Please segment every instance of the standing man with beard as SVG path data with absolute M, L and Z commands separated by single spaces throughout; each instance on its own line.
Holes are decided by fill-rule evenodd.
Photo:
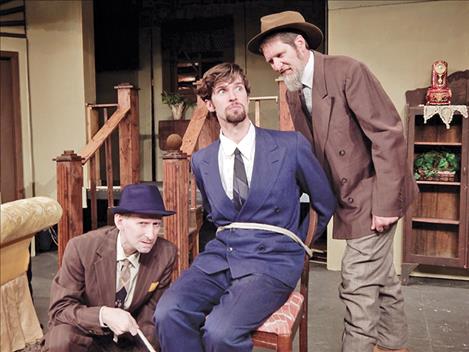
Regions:
M 294 288 L 301 274 L 304 256 L 302 242 L 305 238 L 308 219 L 300 220 L 300 197 L 303 191 L 309 195 L 311 207 L 318 213 L 318 233 L 324 229 L 334 210 L 335 200 L 325 175 L 311 151 L 311 147 L 305 138 L 297 132 L 278 132 L 254 127 L 247 117 L 249 84 L 240 67 L 234 64 L 225 63 L 213 67 L 205 73 L 197 92 L 205 102 L 209 111 L 216 114 L 221 128 L 220 139 L 192 156 L 192 166 L 208 217 L 218 228 L 216 238 L 208 243 L 204 251 L 161 298 L 154 315 L 162 351 L 167 352 L 238 351 L 252 351 L 251 332 L 284 303 Z
M 392 246 L 397 220 L 404 215 L 405 211 L 417 193 L 417 187 L 410 170 L 406 165 L 406 143 L 400 118 L 391 101 L 376 78 L 364 64 L 348 57 L 325 55 L 312 50 L 320 45 L 323 35 L 317 27 L 305 21 L 300 12 L 288 11 L 261 17 L 261 32 L 248 42 L 248 49 L 254 54 L 263 55 L 267 63 L 282 76 L 287 87 L 287 101 L 295 128 L 311 142 L 315 154 L 329 176 L 338 200 L 338 206 L 334 218 L 334 238 L 348 240 L 342 263 L 342 282 L 339 295 L 346 306 L 345 325 L 341 351 L 366 352 L 387 350 L 406 351 L 407 325 L 404 310 L 404 302 L 399 281 L 394 272 Z

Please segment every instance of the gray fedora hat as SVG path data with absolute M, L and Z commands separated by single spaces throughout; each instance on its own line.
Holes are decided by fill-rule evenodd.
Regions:
M 112 208 L 112 212 L 115 214 L 125 214 L 129 213 L 149 216 L 154 217 L 161 217 L 175 214 L 175 211 L 166 210 L 160 193 L 157 186 L 155 184 L 143 183 L 138 184 L 130 184 L 125 187 L 122 192 L 119 204 L 120 205 Z
M 276 13 L 261 17 L 260 21 L 261 23 L 261 32 L 255 36 L 249 41 L 247 46 L 249 51 L 258 55 L 262 55 L 259 49 L 262 42 L 267 36 L 275 33 L 288 31 L 297 32 L 303 35 L 308 44 L 311 49 L 316 49 L 321 43 L 323 39 L 323 34 L 319 28 L 312 24 L 305 21 L 304 17 L 299 12 L 293 11 L 283 11 L 285 12 Z

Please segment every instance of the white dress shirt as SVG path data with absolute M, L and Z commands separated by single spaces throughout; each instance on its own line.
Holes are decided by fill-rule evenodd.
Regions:
M 240 150 L 242 157 L 247 177 L 248 185 L 250 185 L 252 176 L 255 152 L 255 128 L 251 122 L 248 132 L 238 144 L 237 144 L 225 136 L 220 131 L 220 146 L 218 156 L 219 170 L 223 188 L 230 199 L 233 199 L 233 180 L 234 158 L 234 152 L 237 147 Z
M 124 258 L 130 260 L 130 271 L 129 288 L 123 305 L 123 309 L 129 309 L 134 294 L 137 276 L 139 268 L 139 263 L 140 253 L 137 251 L 129 256 L 126 256 L 124 250 L 122 246 L 120 232 L 117 237 L 116 252 L 116 293 L 119 286 L 119 281 L 118 283 L 120 273 L 123 263 Z
M 130 271 L 129 288 L 122 309 L 129 309 L 135 291 L 136 281 L 140 264 L 139 262 L 140 254 L 138 251 L 129 256 L 126 256 L 121 242 L 121 236 L 119 231 L 116 243 L 116 284 L 115 291 L 116 293 L 119 286 L 119 277 L 123 264 L 122 260 L 127 258 L 130 263 Z M 102 327 L 106 327 L 102 320 L 102 311 L 103 307 L 100 308 L 99 315 L 99 322 Z
M 305 97 L 305 102 L 309 112 L 311 113 L 312 109 L 312 88 L 313 84 L 314 66 L 314 55 L 312 51 L 310 51 L 309 59 L 304 69 L 303 74 L 301 78 L 301 82 L 303 85 L 303 90 L 302 88 L 304 99 Z

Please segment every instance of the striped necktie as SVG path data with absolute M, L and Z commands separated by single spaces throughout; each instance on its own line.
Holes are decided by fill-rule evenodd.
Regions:
M 246 200 L 248 195 L 249 189 L 245 168 L 241 153 L 237 147 L 234 152 L 235 157 L 234 162 L 233 185 L 233 202 L 237 211 L 239 211 Z
M 118 308 L 122 308 L 124 304 L 129 289 L 130 283 L 130 268 L 131 262 L 127 259 L 121 260 L 121 269 L 119 277 L 118 288 L 117 286 L 115 305 Z

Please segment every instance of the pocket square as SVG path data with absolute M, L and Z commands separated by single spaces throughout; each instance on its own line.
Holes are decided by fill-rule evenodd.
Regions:
M 158 287 L 159 283 L 159 281 L 155 282 L 152 282 L 148 290 L 148 292 L 152 292 Z

